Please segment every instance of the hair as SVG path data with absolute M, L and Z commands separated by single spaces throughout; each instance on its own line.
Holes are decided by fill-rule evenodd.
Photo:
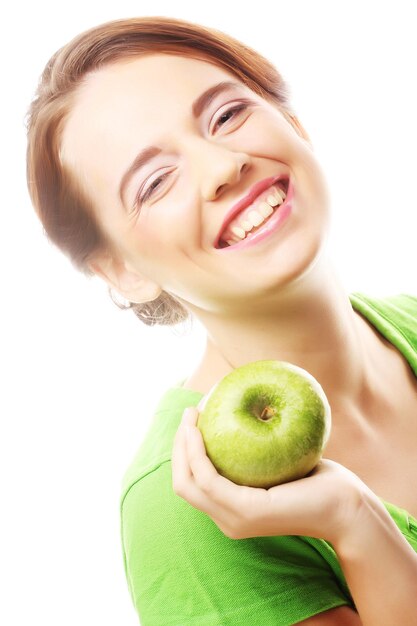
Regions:
M 52 55 L 40 76 L 38 86 L 26 116 L 27 140 L 27 181 L 30 198 L 48 239 L 70 259 L 73 265 L 87 277 L 95 275 L 88 264 L 98 251 L 112 252 L 115 248 L 104 232 L 93 210 L 93 203 L 77 179 L 60 160 L 60 144 L 64 125 L 77 95 L 77 90 L 85 81 L 88 74 L 116 61 L 152 53 L 162 53 L 185 56 L 210 62 L 232 73 L 252 90 L 285 112 L 291 114 L 289 88 L 276 68 L 259 53 L 230 36 L 218 30 L 171 17 L 147 16 L 110 21 L 87 30 L 76 36 Z M 164 291 L 151 302 L 122 304 L 115 299 L 112 290 L 108 288 L 111 299 L 120 309 L 132 309 L 137 317 L 146 325 L 176 325 L 189 319 L 191 314 L 179 301 Z

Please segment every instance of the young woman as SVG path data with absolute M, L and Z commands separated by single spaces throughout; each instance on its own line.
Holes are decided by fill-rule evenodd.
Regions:
M 205 351 L 187 379 L 165 392 L 146 436 L 125 475 L 121 503 L 121 529 L 127 582 L 142 626 L 230 626 L 306 624 L 372 626 L 417 625 L 417 497 L 412 477 L 417 471 L 417 296 L 402 294 L 385 298 L 345 293 L 325 252 L 331 215 L 326 180 L 307 133 L 289 105 L 288 90 L 276 68 L 256 52 L 222 32 L 172 18 L 150 17 L 109 22 L 81 34 L 62 48 L 47 63 L 28 117 L 28 182 L 33 204 L 50 239 L 86 274 L 99 276 L 127 301 L 144 324 L 175 324 L 194 314 L 208 330 Z M 265 490 L 239 486 L 219 475 L 207 457 L 197 425 L 198 404 L 216 382 L 239 365 L 262 359 L 286 360 L 308 370 L 321 383 L 332 408 L 332 432 L 321 464 L 306 478 Z

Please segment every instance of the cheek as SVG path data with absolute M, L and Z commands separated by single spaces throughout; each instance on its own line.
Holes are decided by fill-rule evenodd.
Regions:
M 171 254 L 175 250 L 182 250 L 197 240 L 202 228 L 202 221 L 204 216 L 202 200 L 191 191 L 190 178 L 187 172 L 180 171 L 164 191 L 163 196 L 142 211 L 135 228 L 141 240 L 147 248 L 151 248 L 153 244 L 161 246 L 162 250 L 169 250 Z
M 174 262 L 173 257 L 181 254 L 182 243 L 179 222 L 172 217 L 162 219 L 161 214 L 155 207 L 150 207 L 136 220 L 134 225 L 126 235 L 125 242 L 132 255 L 137 257 L 142 269 L 145 273 L 149 269 L 159 267 L 172 267 Z
M 239 135 L 239 149 L 245 149 L 252 155 L 278 160 L 290 164 L 300 158 L 299 149 L 305 149 L 303 142 L 290 125 L 275 112 L 263 111 L 254 112 Z

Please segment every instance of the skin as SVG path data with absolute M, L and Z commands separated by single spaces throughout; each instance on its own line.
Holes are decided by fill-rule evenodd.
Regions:
M 332 430 L 326 456 L 310 477 L 267 490 L 240 487 L 220 476 L 207 458 L 197 424 L 198 408 L 185 415 L 173 443 L 172 466 L 174 491 L 197 508 L 207 513 L 227 536 L 235 539 L 263 535 L 298 534 L 329 539 L 336 549 L 361 618 L 347 607 L 327 614 L 327 621 L 306 620 L 305 624 L 363 624 L 367 626 L 392 626 L 400 616 L 404 623 L 416 626 L 414 591 L 417 574 L 417 557 L 373 491 L 353 472 L 334 460 L 350 439 L 364 450 L 401 412 L 393 389 L 403 390 L 410 373 L 404 358 L 354 309 L 325 252 L 331 221 L 329 190 L 309 137 L 296 116 L 290 117 L 243 85 L 241 91 L 218 97 L 197 122 L 191 116 L 190 103 L 207 88 L 219 81 L 238 78 L 210 63 L 186 57 L 153 54 L 143 58 L 118 62 L 87 76 L 64 127 L 60 156 L 93 200 L 95 211 L 114 248 L 111 254 L 100 253 L 90 265 L 97 275 L 133 303 L 154 300 L 163 290 L 175 296 L 207 329 L 207 342 L 201 360 L 186 385 L 203 393 L 231 370 L 250 361 L 265 359 L 286 360 L 307 370 L 321 383 L 332 408 Z M 212 246 L 227 210 L 258 180 L 274 175 L 279 171 L 290 173 L 295 189 L 293 211 L 284 228 L 254 247 L 224 255 Z M 131 181 L 126 193 L 126 208 L 118 196 L 119 181 L 140 149 L 156 143 L 166 150 Z M 129 213 L 138 190 L 169 170 L 172 174 L 160 183 L 151 200 L 136 214 Z M 243 98 L 250 98 L 253 104 L 215 129 L 214 121 Z M 394 587 L 402 591 L 394 599 L 390 592 Z
M 333 409 L 333 418 L 349 412 L 353 421 L 366 412 L 370 418 L 393 404 L 384 381 L 387 377 L 386 354 L 393 350 L 351 306 L 348 295 L 339 281 L 325 252 L 331 219 L 329 189 L 307 133 L 296 117 L 290 118 L 242 84 L 242 91 L 217 99 L 198 123 L 191 119 L 190 104 L 208 86 L 235 76 L 205 61 L 154 53 L 148 57 L 116 63 L 89 76 L 64 127 L 60 158 L 73 171 L 93 200 L 97 215 L 118 256 L 98 255 L 91 269 L 128 300 L 139 303 L 155 299 L 164 290 L 176 297 L 207 329 L 207 346 L 188 386 L 204 393 L 223 375 L 246 362 L 263 359 L 286 360 L 304 368 L 320 381 Z M 225 256 L 211 246 L 229 207 L 257 181 L 274 174 L 279 170 L 292 174 L 296 196 L 293 212 L 285 228 L 257 246 Z M 160 175 L 171 170 L 172 174 L 160 184 L 151 201 L 142 207 L 140 215 L 128 215 L 116 192 L 123 173 L 140 149 L 159 140 L 165 139 L 166 152 L 133 179 L 126 196 L 128 209 L 143 181 L 148 185 Z M 213 118 L 228 110 L 226 104 L 238 102 L 241 97 L 250 98 L 254 104 L 213 131 Z

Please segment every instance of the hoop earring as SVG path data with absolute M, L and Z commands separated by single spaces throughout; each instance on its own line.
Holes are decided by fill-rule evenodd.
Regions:
M 126 299 L 124 299 L 124 303 L 117 299 L 121 296 L 120 295 L 119 293 L 117 297 L 110 286 L 109 285 L 107 289 L 110 297 L 113 302 L 118 308 L 125 309 L 132 308 L 132 304 Z

